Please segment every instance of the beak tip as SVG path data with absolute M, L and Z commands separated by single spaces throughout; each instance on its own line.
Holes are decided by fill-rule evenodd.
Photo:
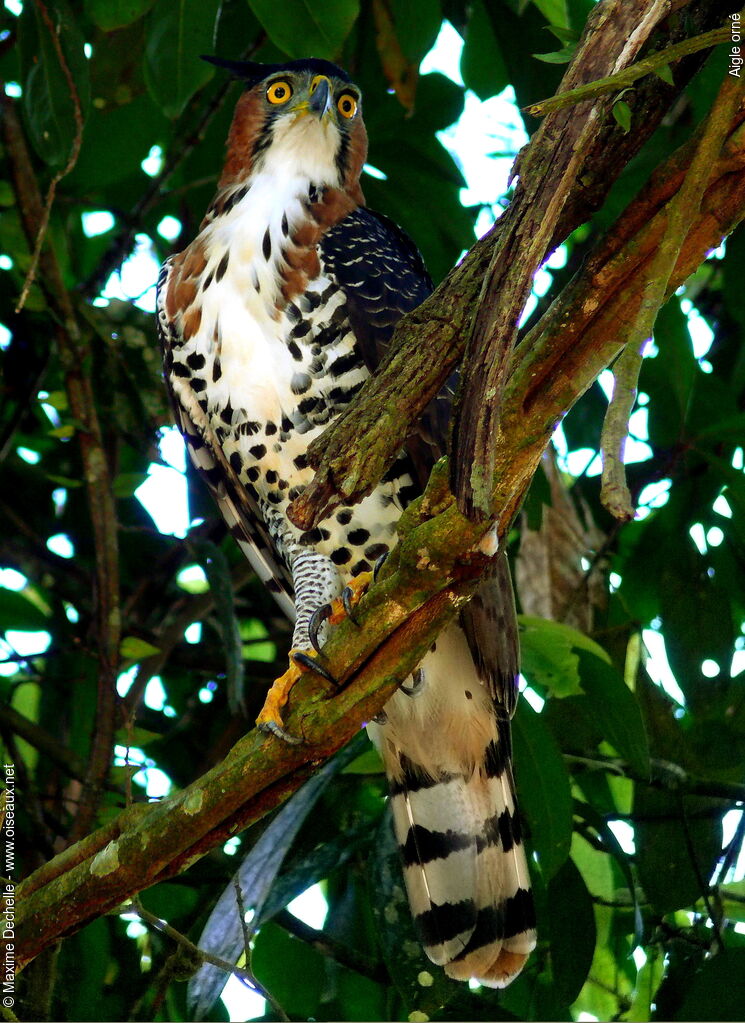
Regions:
M 328 110 L 330 103 L 330 93 L 328 80 L 324 78 L 321 80 L 310 98 L 309 107 L 311 111 L 321 117 Z

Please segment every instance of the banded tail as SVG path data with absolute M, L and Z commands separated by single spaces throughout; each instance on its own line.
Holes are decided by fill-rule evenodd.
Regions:
M 413 677 L 414 686 L 405 686 L 387 703 L 381 722 L 370 728 L 382 754 L 389 780 L 395 831 L 404 866 L 404 877 L 415 924 L 428 957 L 456 980 L 474 979 L 489 987 L 505 987 L 517 976 L 535 945 L 535 915 L 512 777 L 509 720 L 479 681 L 464 634 L 457 625 L 444 631 Z

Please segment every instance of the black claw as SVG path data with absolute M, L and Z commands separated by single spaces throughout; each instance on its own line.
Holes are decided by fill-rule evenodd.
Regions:
M 332 609 L 330 604 L 325 604 L 315 610 L 310 619 L 308 627 L 308 633 L 310 641 L 315 651 L 321 656 L 324 656 L 318 640 L 318 633 L 321 627 L 324 623 L 332 614 Z
M 339 682 L 327 670 L 308 654 L 302 651 L 296 651 L 291 655 L 294 662 L 314 672 L 322 677 L 337 688 L 339 687 Z
M 373 568 L 373 581 L 376 582 L 380 570 L 389 556 L 390 552 L 385 552 L 377 559 Z
M 354 592 L 351 587 L 347 586 L 343 590 L 341 596 L 342 603 L 346 614 L 349 619 L 354 625 L 359 626 L 359 623 L 354 613 L 354 606 L 351 599 L 354 597 Z
M 290 745 L 297 745 L 303 743 L 302 739 L 292 735 L 284 730 L 274 720 L 257 725 L 259 730 L 267 734 L 271 734 Z

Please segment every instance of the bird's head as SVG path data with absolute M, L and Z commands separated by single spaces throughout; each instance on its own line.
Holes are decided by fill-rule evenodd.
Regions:
M 227 159 L 220 186 L 249 179 L 259 173 L 282 176 L 290 173 L 305 177 L 315 184 L 335 187 L 351 193 L 359 189 L 359 178 L 367 155 L 367 137 L 362 116 L 360 91 L 341 68 L 327 61 L 312 58 L 274 65 L 210 58 L 206 59 L 245 80 L 247 86 L 237 105 L 229 137 Z

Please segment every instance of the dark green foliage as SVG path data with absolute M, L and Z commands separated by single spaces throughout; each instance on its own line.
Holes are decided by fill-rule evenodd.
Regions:
M 356 1020 L 569 1020 L 584 1012 L 605 1020 L 736 1020 L 745 1001 L 744 882 L 728 873 L 742 852 L 742 825 L 722 850 L 725 814 L 745 797 L 745 676 L 741 664 L 745 607 L 745 347 L 745 230 L 728 238 L 724 258 L 709 258 L 658 317 L 654 352 L 642 369 L 650 457 L 628 467 L 635 501 L 649 485 L 669 480 L 669 499 L 621 529 L 601 510 L 598 476 L 562 477 L 585 523 L 597 525 L 585 552 L 603 591 L 588 632 L 529 613 L 530 594 L 522 593 L 523 670 L 540 714 L 523 698 L 514 721 L 515 772 L 534 875 L 539 943 L 523 974 L 506 992 L 476 991 L 451 981 L 425 958 L 413 930 L 386 805 L 382 766 L 362 735 L 286 807 L 141 896 L 144 908 L 205 949 L 235 959 L 244 943 L 235 915 L 219 942 L 236 871 L 241 873 L 248 909 L 257 909 L 249 968 L 275 1001 L 266 1018 Z M 271 61 L 310 54 L 339 61 L 362 86 L 372 165 L 388 177 L 362 176 L 368 204 L 394 218 L 416 239 L 437 282 L 472 243 L 475 210 L 462 208 L 463 173 L 436 137 L 462 113 L 465 90 L 440 74 L 415 76 L 446 15 L 465 40 L 460 69 L 467 87 L 485 100 L 511 84 L 520 107 L 553 94 L 592 5 L 588 0 L 480 0 L 474 2 L 199 0 L 27 0 L 21 16 L 0 15 L 0 74 L 21 87 L 20 110 L 41 194 L 81 143 L 75 167 L 59 182 L 48 233 L 79 323 L 116 504 L 122 619 L 121 671 L 131 669 L 135 683 L 116 707 L 115 739 L 181 789 L 220 760 L 251 725 L 272 679 L 283 670 L 291 631 L 226 534 L 201 483 L 187 470 L 192 525 L 185 540 L 161 533 L 134 494 L 159 459 L 157 430 L 170 423 L 152 317 L 130 301 L 91 304 L 139 235 L 147 236 L 159 261 L 173 249 L 157 229 L 166 215 L 181 223 L 176 250 L 193 236 L 214 190 L 238 86 L 197 58 L 201 52 Z M 10 334 L 0 354 L 0 569 L 13 568 L 29 581 L 20 592 L 0 585 L 0 632 L 46 633 L 34 648 L 2 646 L 0 728 L 5 760 L 17 764 L 16 882 L 71 843 L 97 720 L 98 634 L 93 533 L 79 442 L 58 352 L 58 327 L 37 281 L 22 312 L 13 313 L 30 257 L 9 169 L 0 170 L 0 321 Z M 126 930 L 135 917 L 102 916 L 30 965 L 19 980 L 18 1017 L 87 1020 L 228 1018 L 218 994 L 226 977 L 154 927 Z M 659 163 L 689 136 L 710 105 L 727 63 L 723 47 L 695 79 L 669 117 L 619 177 L 603 207 L 567 241 L 567 268 L 555 271 L 530 326 Z M 594 459 L 607 399 L 595 384 L 562 424 L 569 449 Z M 108 824 L 130 800 L 145 800 L 142 778 L 118 759 L 100 799 L 96 821 Z M 653 680 L 658 664 L 646 666 L 640 636 L 650 628 L 660 633 L 685 705 L 678 706 Z M 284 907 L 319 881 L 329 908 L 321 934 L 295 921 Z M 548 477 L 540 471 L 526 505 L 529 528 L 538 530 L 552 503 Z M 703 361 L 694 356 L 685 301 L 694 303 L 714 339 Z M 84 235 L 81 213 L 110 211 L 114 225 L 95 238 Z M 571 612 L 589 610 L 581 571 L 576 565 Z M 151 678 L 161 678 L 166 704 L 141 697 Z M 164 167 L 153 179 L 140 166 L 156 146 Z M 73 557 L 56 554 L 46 542 L 61 533 L 70 539 Z M 635 853 L 619 841 L 618 820 L 633 826 Z M 633 133 L 633 96 L 615 115 Z M 183 581 L 182 569 L 202 565 L 207 582 Z M 392 68 L 413 91 L 393 94 Z M 201 640 L 187 643 L 184 631 L 201 621 Z M 76 112 L 60 53 L 78 93 Z M 516 527 L 510 553 L 521 549 Z

